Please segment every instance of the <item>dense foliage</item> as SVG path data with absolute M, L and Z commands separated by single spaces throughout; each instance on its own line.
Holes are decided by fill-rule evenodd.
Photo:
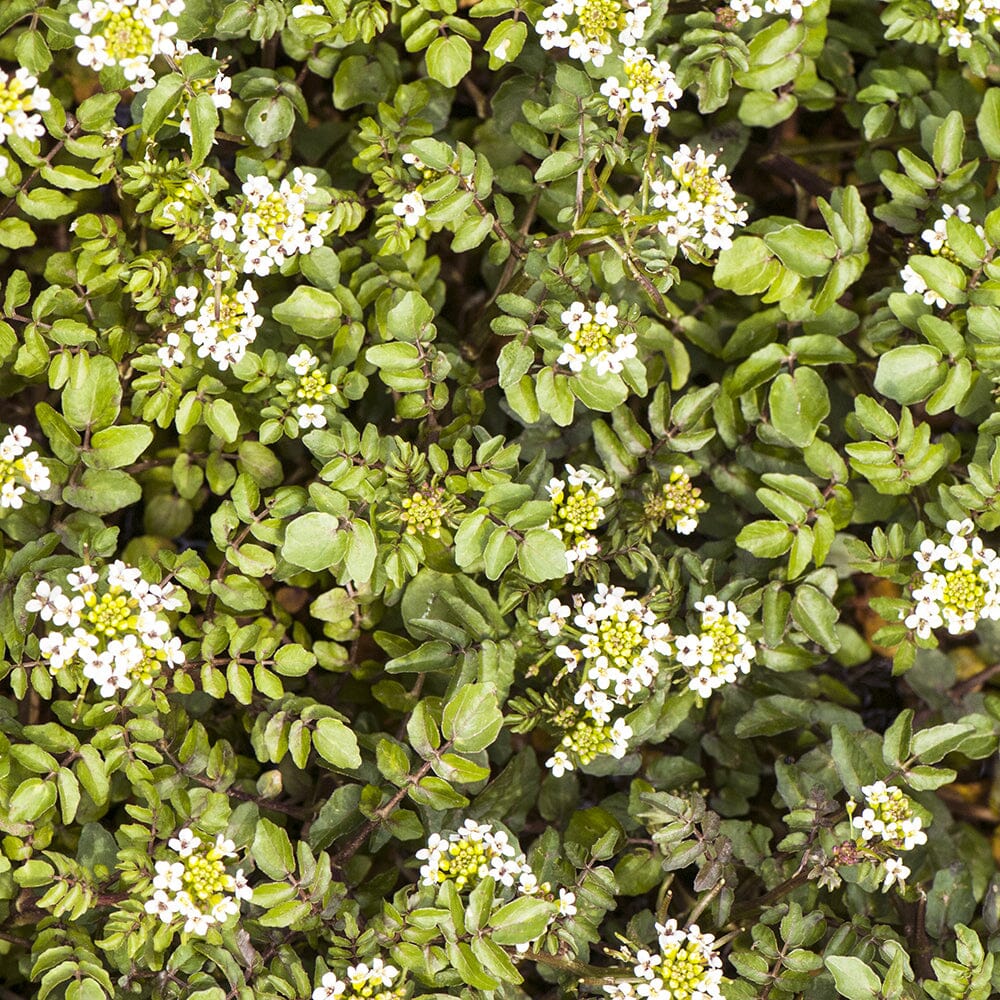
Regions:
M 205 1000 L 593 996 L 619 1000 L 985 998 L 1000 992 L 998 697 L 989 684 L 1000 671 L 1000 444 L 1000 193 L 999 0 L 682 0 L 314 0 L 2 0 L 0 14 L 0 996 L 18 998 Z

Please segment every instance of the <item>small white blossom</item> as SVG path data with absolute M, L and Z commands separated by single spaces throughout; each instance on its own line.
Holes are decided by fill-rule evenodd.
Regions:
M 399 202 L 393 206 L 393 211 L 407 226 L 414 227 L 426 213 L 426 207 L 420 192 L 414 191 L 404 194 Z

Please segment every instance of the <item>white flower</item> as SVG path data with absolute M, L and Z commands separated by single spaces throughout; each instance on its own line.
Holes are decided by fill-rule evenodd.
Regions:
M 601 375 L 623 371 L 625 361 L 637 356 L 636 335 L 632 332 L 618 331 L 618 307 L 600 300 L 594 304 L 593 314 L 580 302 L 575 302 L 561 314 L 561 320 L 566 326 L 566 339 L 557 363 L 567 366 L 571 371 L 579 372 L 588 365 Z
M 303 429 L 313 428 L 321 428 L 326 426 L 327 422 L 325 414 L 322 405 L 318 404 L 302 404 L 297 407 L 298 426 Z
M 325 8 L 319 4 L 313 3 L 300 3 L 292 8 L 291 14 L 293 18 L 299 18 L 314 15 L 325 15 L 327 12 Z
M 401 218 L 406 226 L 416 226 L 421 218 L 426 214 L 426 207 L 422 197 L 418 191 L 412 191 L 404 194 L 399 202 L 393 206 L 393 213 Z
M 237 242 L 237 217 L 234 213 L 219 210 L 213 214 L 213 224 L 210 231 L 211 238 L 223 240 L 227 242 Z
M 288 358 L 288 362 L 297 375 L 302 376 L 306 375 L 319 364 L 319 359 L 312 355 L 306 348 L 300 348 L 300 350 L 293 354 Z
M 179 335 L 175 332 L 167 333 L 166 343 L 157 349 L 157 355 L 163 368 L 169 368 L 185 363 L 185 355 L 180 345 L 181 343 Z
M 567 606 L 562 604 L 557 598 L 553 598 L 548 605 L 549 614 L 538 621 L 537 627 L 539 631 L 554 637 L 559 634 L 564 624 L 571 614 L 571 609 Z
M 890 857 L 885 859 L 883 863 L 884 873 L 884 880 L 882 891 L 886 892 L 896 883 L 902 888 L 906 878 L 910 877 L 911 871 L 900 859 L 894 857 Z

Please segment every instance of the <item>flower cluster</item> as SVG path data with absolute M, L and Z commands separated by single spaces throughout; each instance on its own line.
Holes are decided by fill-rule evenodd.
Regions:
M 605 518 L 603 504 L 615 496 L 615 490 L 590 472 L 567 465 L 565 469 L 565 479 L 552 478 L 546 487 L 553 507 L 553 515 L 546 526 L 566 545 L 567 571 L 572 571 L 577 562 L 581 562 L 599 552 L 599 543 L 592 533 Z
M 24 426 L 18 425 L 11 428 L 0 442 L 0 511 L 7 509 L 20 509 L 24 502 L 23 497 L 27 492 L 40 493 L 51 487 L 49 468 L 40 461 L 37 451 L 26 451 L 33 443 Z
M 12 76 L 0 69 L 0 145 L 4 144 L 7 137 L 11 135 L 29 141 L 41 138 L 45 131 L 39 112 L 48 111 L 51 105 L 50 91 L 38 85 L 38 80 L 24 68 L 20 68 Z
M 202 297 L 195 286 L 179 286 L 175 292 L 173 312 L 180 317 L 196 313 L 184 322 L 184 328 L 198 349 L 198 358 L 211 357 L 222 371 L 243 359 L 247 348 L 256 338 L 258 329 L 264 318 L 256 313 L 255 306 L 258 296 L 250 281 L 246 280 L 240 289 L 228 282 L 231 277 L 229 271 L 216 275 L 209 274 L 209 278 L 218 277 L 221 285 L 212 288 Z M 179 338 L 172 344 L 168 336 L 168 345 L 158 351 L 161 362 L 166 367 L 182 362 L 184 357 Z
M 920 235 L 932 256 L 941 256 L 955 263 L 961 265 L 948 243 L 947 228 L 947 220 L 954 217 L 963 222 L 972 224 L 970 208 L 964 204 L 953 205 L 945 204 L 942 208 L 942 217 L 936 221 L 932 227 L 924 230 Z M 936 291 L 928 286 L 924 278 L 908 262 L 900 271 L 900 278 L 904 281 L 904 293 L 921 295 L 925 304 L 941 308 L 947 305 L 947 300 Z M 976 224 L 974 228 L 980 238 L 985 239 L 985 231 L 981 225 Z
M 654 128 L 667 126 L 670 118 L 670 109 L 675 108 L 683 93 L 676 80 L 669 63 L 657 59 L 642 47 L 625 49 L 622 58 L 625 76 L 624 82 L 612 75 L 601 86 L 600 91 L 606 97 L 609 108 L 616 112 L 631 112 L 640 114 L 643 118 L 645 132 L 652 132 Z
M 706 249 L 709 254 L 732 247 L 733 232 L 747 222 L 749 213 L 737 202 L 725 165 L 717 164 L 715 154 L 708 154 L 699 146 L 693 151 L 686 145 L 682 145 L 674 155 L 662 157 L 669 174 L 663 179 L 657 178 L 651 184 L 654 208 L 664 210 L 665 216 L 656 226 L 671 246 L 678 247 L 687 255 L 701 256 Z
M 185 918 L 184 932 L 204 936 L 213 924 L 220 924 L 239 912 L 239 901 L 251 899 L 253 894 L 241 869 L 233 875 L 227 871 L 225 861 L 236 857 L 235 844 L 220 833 L 213 845 L 204 844 L 188 827 L 167 843 L 181 860 L 176 861 L 156 860 L 153 882 L 154 894 L 145 904 L 146 912 L 157 915 L 164 923 L 171 923 L 178 917 Z
M 510 842 L 507 833 L 501 830 L 494 831 L 490 824 L 480 824 L 468 818 L 459 831 L 450 833 L 446 838 L 436 833 L 430 835 L 426 847 L 417 852 L 416 858 L 425 862 L 420 869 L 421 881 L 424 886 L 435 886 L 451 881 L 459 892 L 473 889 L 485 877 L 492 876 L 500 887 L 511 888 L 517 885 L 519 893 L 532 894 L 538 890 L 537 880 L 524 854 L 518 852 Z
M 329 382 L 326 374 L 318 370 L 319 359 L 303 347 L 288 358 L 289 365 L 298 377 L 297 385 L 294 390 L 294 400 L 297 400 L 296 409 L 299 427 L 303 429 L 326 427 L 327 420 L 324 410 L 324 404 L 328 397 L 336 393 L 336 386 Z
M 978 33 L 989 27 L 995 27 L 1000 19 L 1000 0 L 929 0 L 944 33 L 947 46 L 957 49 L 962 48 L 967 49 L 971 47 L 974 33 Z
M 618 330 L 618 307 L 601 301 L 594 304 L 592 313 L 583 302 L 577 301 L 561 314 L 561 321 L 566 325 L 567 337 L 557 361 L 574 372 L 581 372 L 586 364 L 600 375 L 622 372 L 625 361 L 637 356 L 636 333 Z
M 993 549 L 985 548 L 980 538 L 974 534 L 973 521 L 967 519 L 949 521 L 946 526 L 949 536 L 947 544 L 925 540 L 913 555 L 924 582 L 912 591 L 915 604 L 909 614 L 901 613 L 907 628 L 915 630 L 918 637 L 928 639 L 935 629 L 946 626 L 950 634 L 957 635 L 972 631 L 980 620 L 1000 620 L 1000 559 Z
M 649 0 L 557 0 L 545 8 L 536 26 L 542 48 L 548 50 L 555 48 L 567 49 L 571 58 L 600 67 L 606 57 L 612 54 L 615 41 L 627 48 L 637 45 L 643 34 L 652 9 Z
M 648 494 L 643 508 L 645 516 L 651 521 L 664 523 L 667 527 L 684 535 L 692 534 L 697 528 L 699 521 L 699 513 L 707 508 L 707 503 L 701 497 L 701 490 L 693 485 L 689 475 L 682 466 L 677 465 L 671 470 L 669 481 L 661 486 L 660 490 Z
M 451 881 L 458 892 L 471 891 L 486 877 L 493 877 L 498 896 L 541 896 L 557 904 L 540 939 L 560 918 L 570 918 L 576 914 L 576 894 L 561 887 L 556 898 L 550 883 L 539 881 L 523 853 L 517 851 L 504 830 L 494 830 L 492 824 L 482 824 L 467 818 L 460 829 L 445 836 L 435 833 L 430 835 L 426 847 L 416 852 L 416 859 L 425 862 L 420 869 L 421 885 L 435 887 Z M 528 951 L 532 943 L 520 943 L 515 946 L 518 952 Z M 329 1000 L 325 995 L 319 999 L 314 993 L 314 1000 Z
M 42 620 L 64 630 L 49 632 L 38 644 L 54 675 L 66 668 L 79 668 L 84 678 L 98 684 L 102 697 L 112 697 L 116 691 L 129 689 L 135 683 L 150 684 L 166 665 L 175 666 L 185 663 L 180 637 L 173 636 L 163 613 L 178 608 L 180 603 L 171 584 L 151 584 L 143 579 L 139 570 L 117 560 L 109 566 L 104 578 L 88 565 L 81 566 L 67 576 L 71 594 L 63 593 L 62 586 L 40 581 L 26 605 L 27 612 L 38 613 Z
M 726 603 L 714 596 L 706 596 L 703 600 L 695 603 L 695 609 L 701 612 L 701 628 L 699 633 L 679 636 L 675 640 L 677 660 L 693 673 L 687 687 L 705 698 L 725 684 L 735 682 L 740 672 L 749 674 L 751 663 L 756 654 L 755 645 L 746 638 L 750 620 L 731 602 Z
M 120 67 L 132 90 L 138 92 L 153 86 L 155 81 L 152 63 L 157 56 L 183 55 L 187 50 L 186 42 L 175 40 L 178 27 L 173 19 L 185 10 L 184 0 L 79 0 L 76 9 L 69 17 L 69 24 L 81 33 L 75 37 L 79 63 L 96 71 L 113 66 Z
M 914 814 L 911 801 L 897 786 L 886 786 L 885 781 L 878 781 L 861 789 L 866 803 L 860 815 L 854 815 L 857 805 L 852 798 L 846 807 L 853 828 L 858 831 L 856 846 L 867 857 L 884 867 L 883 892 L 896 883 L 903 883 L 911 870 L 896 856 L 885 852 L 905 852 L 927 842 L 927 834 L 922 830 L 922 819 Z
M 216 211 L 213 216 L 212 238 L 236 243 L 243 258 L 242 268 L 244 273 L 265 276 L 297 254 L 306 254 L 323 243 L 324 231 L 330 220 L 330 212 L 316 212 L 308 209 L 308 198 L 317 191 L 316 175 L 297 167 L 292 171 L 291 180 L 284 178 L 277 187 L 264 175 L 250 175 L 242 185 L 242 199 L 238 205 L 238 212 Z
M 401 974 L 396 967 L 386 964 L 379 956 L 372 960 L 371 966 L 361 962 L 355 966 L 348 966 L 345 978 L 341 979 L 334 972 L 328 972 L 323 975 L 320 986 L 313 991 L 311 1000 L 376 1000 L 402 1000 L 404 989 L 401 983 L 396 984 Z
M 736 16 L 737 20 L 742 23 L 770 14 L 789 17 L 793 20 L 801 20 L 805 9 L 809 8 L 817 0 L 765 0 L 763 6 L 755 0 L 729 0 L 729 6 Z
M 632 731 L 621 716 L 612 722 L 612 714 L 619 709 L 631 707 L 639 694 L 650 688 L 660 671 L 659 657 L 669 657 L 672 651 L 669 626 L 657 621 L 656 617 L 639 599 L 627 597 L 625 589 L 599 584 L 590 601 L 576 594 L 573 601 L 576 612 L 556 599 L 548 604 L 549 615 L 537 622 L 538 631 L 553 637 L 565 634 L 570 641 L 560 643 L 554 650 L 565 666 L 560 676 L 575 675 L 579 678 L 574 695 L 574 704 L 581 707 L 583 716 L 575 721 L 546 765 L 557 777 L 579 764 L 590 764 L 598 755 L 608 754 L 619 759 L 625 755 Z
M 629 949 L 624 949 L 623 957 L 634 965 L 633 972 L 639 983 L 621 982 L 603 986 L 604 990 L 612 1000 L 713 1000 L 721 998 L 722 962 L 713 949 L 714 935 L 702 933 L 696 924 L 682 930 L 672 918 L 664 924 L 655 924 L 658 935 L 658 954 L 643 948 L 634 953 Z

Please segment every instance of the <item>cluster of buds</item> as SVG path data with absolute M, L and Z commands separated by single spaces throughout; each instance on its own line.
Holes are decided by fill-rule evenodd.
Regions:
M 425 483 L 419 490 L 415 491 L 400 502 L 399 521 L 405 526 L 404 530 L 407 535 L 424 535 L 435 539 L 441 537 L 441 530 L 449 516 L 449 505 L 445 498 L 445 489 Z
M 593 304 L 592 310 L 582 302 L 577 301 L 561 314 L 561 320 L 566 329 L 566 338 L 557 362 L 575 372 L 583 371 L 585 366 L 592 368 L 600 375 L 622 372 L 626 361 L 637 356 L 636 334 L 619 328 L 617 306 L 600 301 Z
M 935 629 L 946 626 L 950 634 L 958 635 L 973 631 L 980 620 L 1000 620 L 1000 558 L 993 549 L 984 547 L 980 538 L 974 534 L 973 521 L 967 520 L 949 520 L 946 526 L 949 536 L 947 543 L 937 543 L 927 538 L 913 555 L 922 577 L 922 584 L 911 591 L 915 604 L 910 611 L 899 613 L 907 628 L 914 630 L 920 639 L 929 639 Z
M 726 603 L 713 596 L 706 596 L 703 600 L 695 603 L 695 609 L 701 612 L 701 632 L 675 637 L 676 659 L 692 673 L 687 687 L 706 699 L 717 689 L 728 683 L 734 683 L 740 673 L 748 674 L 756 652 L 755 646 L 748 638 L 749 619 L 731 601 Z
M 693 150 L 682 144 L 674 155 L 662 157 L 667 170 L 665 176 L 652 181 L 653 206 L 663 211 L 664 217 L 656 225 L 671 247 L 679 247 L 686 256 L 701 259 L 732 246 L 732 235 L 748 221 L 748 213 L 738 201 L 724 165 L 717 164 L 715 154 L 708 154 L 700 146 Z
M 614 488 L 605 484 L 604 478 L 599 478 L 586 470 L 567 465 L 565 469 L 565 479 L 551 478 L 547 486 L 547 491 L 553 507 L 553 514 L 546 526 L 566 545 L 567 571 L 572 571 L 577 563 L 597 554 L 599 547 L 598 541 L 592 533 L 605 519 L 604 505 L 615 496 Z
M 80 566 L 67 577 L 71 593 L 64 593 L 61 586 L 44 580 L 39 582 L 25 609 L 61 630 L 50 632 L 39 641 L 39 648 L 54 675 L 66 669 L 78 670 L 84 678 L 97 684 L 103 697 L 109 697 L 138 683 L 150 685 L 165 666 L 177 667 L 185 662 L 179 637 L 173 636 L 163 613 L 181 606 L 171 584 L 150 584 L 142 578 L 140 571 L 120 561 L 114 561 L 103 576 L 88 565 Z
M 81 33 L 75 37 L 79 63 L 96 71 L 109 67 L 119 67 L 135 92 L 151 88 L 156 82 L 152 64 L 157 56 L 175 57 L 187 53 L 187 43 L 174 39 L 179 27 L 174 19 L 185 11 L 185 0 L 78 0 L 75 11 L 69 17 L 69 24 Z
M 639 43 L 652 9 L 649 0 L 557 0 L 542 10 L 542 15 L 536 26 L 542 49 L 549 50 L 555 48 L 568 50 L 569 57 L 601 68 L 606 57 L 613 54 L 615 43 L 629 49 Z
M 557 683 L 565 677 L 576 677 L 573 701 L 585 715 L 576 720 L 546 765 L 557 776 L 580 765 L 590 764 L 599 754 L 608 754 L 619 759 L 625 755 L 632 732 L 622 716 L 612 720 L 614 712 L 631 708 L 640 694 L 648 691 L 660 672 L 660 658 L 671 656 L 670 631 L 639 599 L 627 597 L 624 589 L 600 584 L 589 601 L 579 594 L 573 596 L 575 611 L 555 598 L 548 605 L 549 614 L 537 623 L 538 632 L 567 640 L 556 646 L 555 654 L 564 664 Z
M 624 79 L 620 80 L 614 76 L 608 78 L 601 86 L 600 91 L 606 98 L 611 111 L 624 115 L 630 112 L 641 115 L 646 133 L 665 126 L 670 121 L 670 109 L 675 108 L 683 93 L 677 83 L 671 67 L 666 61 L 658 60 L 643 47 L 626 49 L 622 56 Z
M 870 860 L 881 867 L 883 875 L 883 892 L 898 883 L 901 887 L 911 871 L 896 854 L 908 851 L 927 842 L 927 834 L 922 828 L 922 819 L 915 815 L 910 799 L 896 786 L 887 786 L 884 781 L 861 787 L 865 798 L 864 809 L 856 816 L 857 803 L 852 799 L 846 805 L 852 828 L 859 832 L 855 843 L 858 859 Z
M 693 485 L 690 477 L 683 467 L 678 465 L 671 470 L 669 480 L 657 490 L 647 493 L 643 509 L 646 518 L 655 524 L 662 524 L 669 529 L 684 535 L 692 534 L 698 528 L 699 514 L 709 506 L 701 497 L 701 490 Z
M 313 991 L 311 1000 L 401 1000 L 405 992 L 400 976 L 400 971 L 395 967 L 385 963 L 381 957 L 375 957 L 370 966 L 366 963 L 349 966 L 343 979 L 332 972 L 328 972 L 323 975 L 320 986 Z
M 237 857 L 234 842 L 219 834 L 213 845 L 205 844 L 187 827 L 167 843 L 180 859 L 176 861 L 160 860 L 155 862 L 155 876 L 152 882 L 154 893 L 145 904 L 146 911 L 159 917 L 162 922 L 169 924 L 181 917 L 185 920 L 183 932 L 203 937 L 212 925 L 224 923 L 239 911 L 240 901 L 251 899 L 253 894 L 241 868 L 234 875 L 227 872 L 226 860 Z
M 18 425 L 11 428 L 0 442 L 0 511 L 7 509 L 20 509 L 24 503 L 24 496 L 29 493 L 41 493 L 51 487 L 49 468 L 39 460 L 38 452 L 27 450 L 33 443 L 24 426 Z
M 26 68 L 20 68 L 12 76 L 0 69 L 0 145 L 4 144 L 7 137 L 12 135 L 18 138 L 29 141 L 41 138 L 45 131 L 39 112 L 47 111 L 51 108 L 50 91 L 38 85 L 38 80 Z
M 935 222 L 933 226 L 922 231 L 921 238 L 931 256 L 940 256 L 959 266 L 961 264 L 948 242 L 947 224 L 949 219 L 954 217 L 960 222 L 973 226 L 976 233 L 981 239 L 985 239 L 985 231 L 982 225 L 972 223 L 970 207 L 964 204 L 953 205 L 945 204 L 942 208 L 942 217 Z M 925 304 L 940 308 L 947 307 L 948 301 L 935 290 L 929 287 L 923 276 L 909 262 L 900 270 L 899 275 L 903 282 L 904 293 L 920 295 Z
M 604 991 L 613 1000 L 717 1000 L 722 997 L 720 986 L 723 978 L 722 961 L 713 949 L 714 935 L 702 933 L 696 924 L 682 930 L 672 918 L 664 924 L 655 924 L 658 935 L 658 951 L 623 949 L 622 958 L 634 965 L 633 971 L 638 983 L 624 981 L 604 986 Z

